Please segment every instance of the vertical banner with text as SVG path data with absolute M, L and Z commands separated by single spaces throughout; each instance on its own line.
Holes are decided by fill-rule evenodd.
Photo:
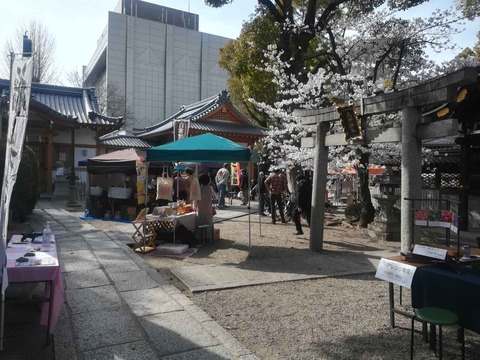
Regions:
M 147 187 L 147 165 L 144 158 L 139 159 L 141 160 L 136 160 L 137 183 L 137 204 L 141 205 L 146 203 L 146 197 L 148 192 Z
M 0 219 L 2 231 L 2 241 L 0 244 L 0 267 L 3 276 L 2 285 L 2 295 L 8 285 L 8 279 L 6 271 L 6 255 L 7 233 L 9 214 L 9 209 L 12 191 L 17 178 L 18 169 L 21 161 L 22 154 L 28 117 L 29 106 L 33 68 L 33 62 L 31 58 L 24 59 L 14 59 L 12 66 L 10 88 L 9 120 L 6 141 L 5 164 L 0 207 Z

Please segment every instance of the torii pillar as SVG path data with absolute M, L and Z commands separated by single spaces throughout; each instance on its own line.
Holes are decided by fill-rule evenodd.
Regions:
M 354 106 L 361 109 L 361 115 L 366 116 L 397 111 L 402 111 L 402 128 L 394 127 L 386 129 L 365 129 L 365 138 L 358 142 L 346 141 L 344 134 L 330 134 L 326 137 L 326 128 L 321 123 L 339 121 L 339 115 L 335 107 L 314 110 L 310 109 L 296 110 L 304 125 L 317 125 L 317 133 L 315 141 L 311 138 L 302 139 L 302 147 L 315 147 L 314 188 L 313 195 L 310 234 L 310 251 L 321 251 L 323 246 L 324 197 L 326 184 L 327 168 L 327 151 L 329 146 L 335 146 L 369 144 L 377 142 L 401 142 L 402 151 L 401 172 L 401 195 L 402 199 L 401 220 L 401 252 L 409 251 L 413 242 L 413 225 L 412 202 L 403 199 L 421 199 L 421 168 L 422 164 L 421 149 L 421 140 L 458 135 L 458 124 L 454 118 L 438 121 L 421 123 L 421 108 L 447 103 L 457 102 L 457 93 L 459 87 L 477 84 L 479 73 L 478 67 L 465 68 L 404 90 L 363 99 Z
M 421 141 L 417 136 L 417 126 L 420 122 L 421 118 L 421 114 L 420 109 L 411 107 L 402 109 L 402 132 L 401 149 L 402 153 L 401 160 L 401 217 L 400 221 L 401 235 L 401 252 L 405 253 L 409 252 L 413 243 L 413 221 L 412 211 L 414 202 L 405 199 L 421 199 L 421 190 L 422 148 Z
M 325 197 L 327 177 L 328 167 L 328 148 L 325 144 L 325 139 L 329 126 L 328 122 L 317 122 L 316 145 L 316 153 L 314 167 L 314 171 L 312 195 L 312 203 L 311 216 L 310 233 L 309 250 L 316 252 L 320 252 L 323 248 L 324 228 L 325 206 Z

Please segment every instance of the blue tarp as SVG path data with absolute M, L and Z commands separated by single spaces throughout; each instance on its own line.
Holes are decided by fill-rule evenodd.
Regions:
M 206 133 L 201 135 L 190 137 L 152 148 L 148 149 L 146 158 L 148 162 L 160 161 L 167 162 L 259 162 L 259 154 L 247 147 L 239 145 L 232 141 L 210 133 Z

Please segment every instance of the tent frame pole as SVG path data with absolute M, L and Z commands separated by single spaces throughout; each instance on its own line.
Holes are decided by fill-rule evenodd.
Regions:
M 2 292 L 1 297 L 0 316 L 1 319 L 0 324 L 0 351 L 3 351 L 4 333 L 4 326 L 5 302 L 5 296 L 4 292 Z
M 259 173 L 260 175 L 260 166 L 257 162 L 257 174 L 258 172 L 257 186 L 259 197 L 259 205 L 260 203 L 260 197 L 263 195 L 260 193 L 260 189 L 261 187 Z M 259 224 L 259 237 L 262 237 L 262 216 L 260 212 L 260 207 L 258 208 Z
M 248 200 L 247 207 L 248 212 L 249 232 L 249 253 L 251 250 L 251 207 L 250 190 L 251 184 L 251 180 L 250 167 L 251 169 L 250 162 L 247 167 L 248 183 L 248 190 L 247 194 L 244 194 L 245 197 L 246 195 Z

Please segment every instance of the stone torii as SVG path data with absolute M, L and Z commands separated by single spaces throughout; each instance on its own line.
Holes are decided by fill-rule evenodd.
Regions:
M 344 134 L 328 134 L 330 127 L 330 122 L 339 121 L 339 113 L 335 107 L 311 110 L 298 110 L 294 113 L 301 117 L 303 125 L 316 125 L 316 134 L 312 137 L 302 139 L 302 147 L 315 147 L 315 155 L 311 220 L 310 243 L 310 250 L 316 252 L 323 250 L 325 198 L 329 146 L 368 144 L 383 142 L 401 142 L 402 157 L 401 162 L 401 251 L 406 252 L 410 249 L 413 242 L 412 228 L 413 224 L 412 213 L 413 203 L 405 199 L 417 199 L 421 198 L 422 140 L 458 135 L 458 119 L 451 118 L 432 122 L 428 117 L 422 117 L 422 108 L 462 101 L 458 98 L 459 90 L 463 87 L 474 84 L 478 87 L 480 68 L 468 67 L 419 85 L 396 92 L 363 99 L 354 103 L 355 108 L 361 117 L 389 112 L 401 111 L 402 115 L 401 127 L 394 127 L 386 129 L 374 129 L 362 128 L 363 139 L 346 141 Z

